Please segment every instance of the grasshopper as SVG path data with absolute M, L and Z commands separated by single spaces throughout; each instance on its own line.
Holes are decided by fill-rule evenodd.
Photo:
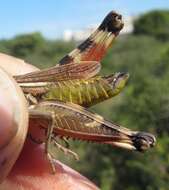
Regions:
M 101 143 L 132 150 L 143 151 L 155 145 L 156 140 L 153 135 L 145 132 L 134 131 L 110 122 L 98 115 L 90 112 L 83 107 L 88 107 L 112 97 L 120 93 L 126 84 L 130 74 L 124 73 L 116 73 L 105 77 L 97 75 L 101 67 L 100 63 L 99 63 L 106 53 L 108 49 L 123 27 L 122 16 L 112 11 L 105 18 L 98 28 L 83 42 L 74 50 L 60 60 L 59 64 L 54 67 L 22 75 L 14 76 L 14 77 L 22 89 L 29 103 L 29 112 L 30 122 L 36 123 L 36 126 L 39 131 L 39 136 L 34 136 L 30 129 L 30 137 L 35 141 L 41 143 L 45 142 L 45 152 L 51 164 L 53 173 L 55 169 L 53 162 L 53 157 L 49 147 L 52 144 L 65 152 L 71 154 L 78 160 L 78 155 L 69 149 L 58 143 L 57 139 L 61 137 L 64 141 L 66 138 L 70 138 Z M 41 136 L 40 133 L 44 133 Z
M 87 79 L 81 79 L 62 81 L 51 82 L 38 84 L 38 86 L 34 87 L 34 83 L 29 85 L 25 84 L 20 84 L 25 94 L 30 94 L 34 96 L 38 102 L 42 100 L 48 101 L 49 100 L 59 100 L 65 102 L 69 102 L 84 106 L 84 107 L 88 107 L 96 104 L 112 97 L 120 93 L 124 87 L 129 77 L 129 73 L 117 73 L 104 77 L 98 76 Z

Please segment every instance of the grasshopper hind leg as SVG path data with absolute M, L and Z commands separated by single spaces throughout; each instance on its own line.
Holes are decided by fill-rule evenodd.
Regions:
M 55 157 L 50 148 L 51 146 L 52 145 L 56 147 L 62 151 L 67 155 L 71 155 L 77 160 L 79 160 L 79 158 L 77 154 L 71 150 L 70 150 L 68 146 L 69 146 L 68 142 L 65 137 L 62 137 L 61 140 L 63 140 L 65 143 L 66 147 L 65 147 L 57 142 L 57 138 L 59 138 L 55 132 L 54 134 L 54 128 L 59 126 L 56 125 L 60 125 L 57 122 L 57 116 L 55 112 L 53 111 L 49 111 L 37 108 L 32 107 L 29 111 L 30 117 L 32 118 L 39 119 L 43 120 L 43 119 L 48 121 L 48 125 L 46 128 L 46 123 L 44 124 L 46 131 L 46 137 L 44 142 L 45 144 L 45 154 L 47 158 L 49 161 L 51 167 L 52 173 L 54 173 L 56 172 L 55 163 Z
M 51 118 L 52 118 L 51 122 L 51 126 L 50 124 L 47 131 L 47 136 L 45 144 L 45 153 L 47 157 L 47 158 L 49 161 L 51 166 L 52 172 L 53 173 L 57 172 L 56 171 L 54 160 L 55 160 L 51 153 L 50 149 L 50 145 L 52 141 L 53 131 L 55 124 L 55 117 L 54 113 L 51 113 Z
M 56 121 L 55 114 L 53 113 L 51 113 L 51 123 L 48 128 L 47 132 L 47 136 L 45 144 L 45 152 L 50 163 L 52 171 L 52 173 L 55 173 L 56 171 L 54 160 L 55 160 L 53 155 L 52 154 L 50 150 L 50 146 L 53 142 L 53 145 L 59 149 L 60 150 L 64 152 L 64 154 L 68 155 L 72 155 L 75 159 L 75 160 L 79 160 L 79 158 L 78 154 L 69 149 L 69 146 L 68 141 L 66 141 L 64 137 L 62 138 L 66 145 L 66 147 L 65 147 L 57 142 L 57 138 L 53 133 L 54 127 L 58 124 L 54 121 Z

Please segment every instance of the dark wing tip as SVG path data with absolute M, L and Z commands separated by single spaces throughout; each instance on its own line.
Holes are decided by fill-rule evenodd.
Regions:
M 141 151 L 141 152 L 146 150 L 155 146 L 156 142 L 156 140 L 155 136 L 149 133 L 141 132 L 139 132 L 135 135 L 134 135 L 133 139 L 132 137 L 133 144 L 135 147 L 137 151 Z
M 99 30 L 103 30 L 103 31 L 107 30 L 109 32 L 115 33 L 115 34 L 119 33 L 122 28 L 123 28 L 124 24 L 122 20 L 122 15 L 119 14 L 113 11 L 111 11 L 104 19 L 100 26 L 99 25 Z

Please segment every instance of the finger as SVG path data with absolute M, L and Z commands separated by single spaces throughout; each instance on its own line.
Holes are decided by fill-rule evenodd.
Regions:
M 51 174 L 51 169 L 49 163 L 46 159 L 43 149 L 39 146 L 35 146 L 37 147 L 31 145 L 32 142 L 27 139 L 26 145 L 25 145 L 21 155 L 18 160 L 8 178 L 2 185 L 0 189 L 4 189 L 23 190 L 37 190 L 42 189 L 40 190 L 52 189 L 65 190 L 69 189 L 74 190 L 97 190 L 98 188 L 88 180 L 75 171 L 68 167 L 58 161 L 55 162 L 56 169 L 56 173 L 55 175 Z
M 10 56 L 6 54 L 0 53 L 0 66 L 5 70 L 12 75 L 16 75 L 28 73 L 34 71 L 39 70 L 38 68 L 25 62 L 24 60 L 16 58 L 12 56 Z
M 24 143 L 26 137 L 28 125 L 28 112 L 25 99 L 21 90 L 16 83 L 4 70 L 0 68 L 0 123 L 0 182 L 2 182 L 6 176 L 7 176 L 19 155 Z
M 35 146 L 28 138 L 23 150 L 20 156 L 8 177 L 0 186 L 0 190 L 6 190 L 11 189 L 16 190 L 33 189 L 31 190 L 42 189 L 55 189 L 64 190 L 69 189 L 90 190 L 94 190 L 99 189 L 95 185 L 75 171 L 66 166 L 58 161 L 55 162 L 56 170 L 57 171 L 55 175 L 51 174 L 49 163 L 44 154 L 43 146 Z M 0 66 L 4 67 L 4 63 L 6 63 L 5 69 L 13 75 L 20 74 L 31 71 L 36 70 L 36 68 L 26 64 L 23 60 L 19 60 L 13 57 L 10 57 L 4 54 L 0 54 Z

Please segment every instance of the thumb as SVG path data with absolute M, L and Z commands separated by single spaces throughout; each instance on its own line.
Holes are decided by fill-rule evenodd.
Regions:
M 2 69 L 0 67 L 0 172 L 0 184 L 6 176 L 7 176 L 19 155 L 24 143 L 27 132 L 28 122 L 28 111 L 27 111 L 25 99 L 20 89 L 16 84 L 14 80 Z

